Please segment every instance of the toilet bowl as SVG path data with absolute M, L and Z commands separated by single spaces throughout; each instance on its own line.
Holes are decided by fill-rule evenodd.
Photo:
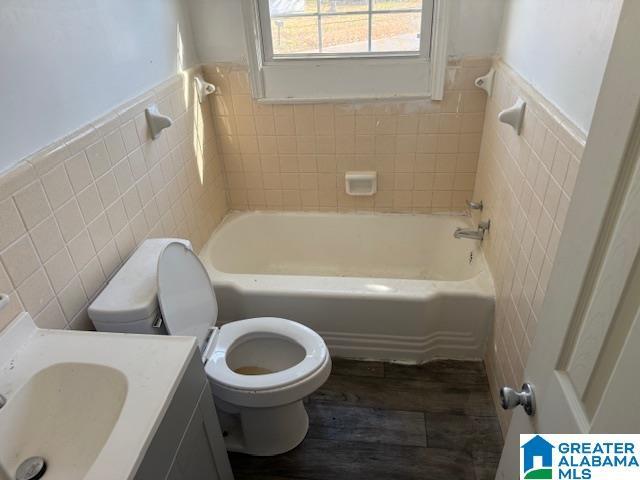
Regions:
M 331 359 L 323 339 L 313 330 L 290 320 L 269 317 L 240 320 L 216 327 L 218 308 L 215 294 L 206 270 L 187 242 L 170 239 L 152 239 L 143 243 L 90 306 L 89 315 L 98 330 L 196 336 L 229 450 L 256 455 L 275 455 L 293 449 L 304 439 L 308 429 L 308 418 L 302 400 L 326 382 L 331 369 Z

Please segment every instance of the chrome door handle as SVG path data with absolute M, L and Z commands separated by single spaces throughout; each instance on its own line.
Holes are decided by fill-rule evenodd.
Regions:
M 509 387 L 502 387 L 500 390 L 500 399 L 502 408 L 506 410 L 512 409 L 520 405 L 524 408 L 525 412 L 530 416 L 534 416 L 536 411 L 535 394 L 533 385 L 526 383 L 522 385 L 522 390 L 519 392 Z

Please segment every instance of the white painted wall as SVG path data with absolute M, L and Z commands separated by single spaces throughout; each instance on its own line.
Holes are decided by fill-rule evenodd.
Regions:
M 597 98 L 620 12 L 622 0 L 509 0 L 505 13 L 500 52 L 506 62 L 585 132 L 589 130 Z
M 246 46 L 241 5 L 241 0 L 188 0 L 197 52 L 200 61 L 204 63 L 223 62 L 246 63 Z
M 243 28 L 240 0 L 189 0 L 198 56 L 202 62 L 227 62 L 246 63 L 246 45 Z M 446 0 L 452 2 L 449 50 L 449 54 L 492 55 L 497 51 L 505 0 Z
M 502 22 L 506 1 L 502 0 L 446 0 L 452 1 L 450 31 L 448 48 L 449 54 L 468 55 L 494 55 L 498 47 Z
M 175 74 L 179 68 L 179 36 L 183 45 L 182 62 L 186 67 L 196 63 L 191 26 L 184 0 L 1 0 L 0 5 L 0 134 L 0 171 L 107 112 L 117 105 Z

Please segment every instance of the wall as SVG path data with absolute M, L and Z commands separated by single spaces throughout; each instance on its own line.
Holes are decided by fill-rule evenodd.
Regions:
M 107 112 L 126 99 L 133 97 L 177 73 L 181 66 L 187 67 L 196 63 L 189 17 L 181 0 L 4 0 L 0 5 L 0 58 L 3 71 L 0 75 L 0 111 L 4 113 L 0 118 L 0 172 L 37 150 Z
M 488 58 L 466 57 L 449 65 L 443 102 L 424 100 L 401 102 L 296 104 L 267 105 L 257 103 L 251 98 L 246 68 L 235 63 L 205 66 L 205 76 L 219 88 L 212 100 L 216 135 L 224 161 L 231 209 L 240 209 L 411 212 L 461 211 L 472 195 L 483 123 L 486 94 L 473 86 L 474 79 L 488 71 L 491 62 Z M 373 197 L 353 197 L 345 194 L 344 172 L 348 170 L 377 170 L 379 192 Z
M 112 110 L 109 114 L 71 134 L 64 141 L 56 142 L 0 175 L 0 292 L 10 293 L 11 303 L 0 314 L 0 330 L 23 309 L 29 312 L 40 327 L 87 329 L 92 328 L 86 313 L 87 306 L 137 245 L 147 237 L 172 236 L 191 239 L 196 250 L 200 248 L 227 210 L 222 164 L 218 156 L 208 103 L 201 105 L 193 98 L 193 70 L 172 78 L 141 96 Z M 145 122 L 144 109 L 150 102 L 157 102 L 161 111 L 172 117 L 175 123 L 152 142 Z
M 189 0 L 191 15 L 198 56 L 203 63 L 225 62 L 246 64 L 246 46 L 240 0 Z M 496 53 L 505 0 L 445 0 L 452 2 L 449 53 L 455 55 L 487 56 Z
M 500 52 L 505 61 L 536 89 L 563 112 L 584 132 L 588 132 L 623 0 L 511 0 L 506 8 Z
M 200 61 L 204 63 L 227 62 L 246 64 L 246 46 L 241 5 L 240 0 L 188 0 L 190 14 L 197 53 Z
M 497 70 L 493 96 L 488 99 L 474 198 L 484 201 L 485 208 L 481 218 L 491 220 L 491 229 L 483 243 L 483 248 L 494 279 L 496 291 L 496 314 L 492 337 L 485 357 L 491 388 L 504 432 L 506 432 L 511 412 L 506 412 L 499 407 L 496 394 L 502 385 L 517 386 L 522 384 L 524 368 L 534 339 L 550 273 L 552 268 L 580 164 L 585 138 L 581 131 L 545 98 L 502 62 L 496 61 Z M 519 137 L 511 127 L 497 121 L 497 113 L 512 104 L 517 95 L 527 102 L 522 133 Z
M 498 47 L 506 0 L 446 0 L 452 2 L 451 11 L 448 53 L 454 55 L 465 55 L 488 56 L 496 54 Z

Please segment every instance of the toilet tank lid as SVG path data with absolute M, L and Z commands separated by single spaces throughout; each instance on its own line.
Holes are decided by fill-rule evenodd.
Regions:
M 126 323 L 138 321 L 154 316 L 158 310 L 157 289 L 157 273 L 158 259 L 161 253 L 167 245 L 173 242 L 179 242 L 191 249 L 191 243 L 187 240 L 171 238 L 146 239 L 129 258 L 88 308 L 88 315 L 94 321 L 109 323 Z

